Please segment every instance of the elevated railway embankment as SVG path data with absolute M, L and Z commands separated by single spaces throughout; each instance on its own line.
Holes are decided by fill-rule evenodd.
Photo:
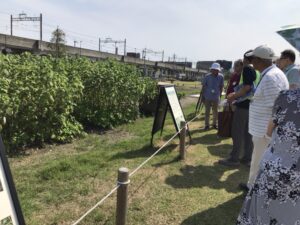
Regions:
M 70 46 L 66 45 L 65 48 L 67 54 L 87 57 L 93 60 L 101 60 L 110 58 L 126 63 L 137 65 L 143 71 L 145 75 L 150 76 L 157 77 L 174 77 L 180 74 L 185 74 L 186 78 L 195 80 L 200 78 L 208 72 L 205 70 L 201 70 L 183 66 L 176 65 L 175 63 L 165 62 L 152 61 L 144 59 L 127 56 L 120 55 L 104 52 L 88 49 Z M 50 47 L 52 43 L 49 42 L 36 40 L 22 37 L 8 35 L 4 34 L 0 34 L 0 50 L 8 51 L 16 54 L 28 51 L 34 54 L 44 55 L 53 52 L 52 48 Z

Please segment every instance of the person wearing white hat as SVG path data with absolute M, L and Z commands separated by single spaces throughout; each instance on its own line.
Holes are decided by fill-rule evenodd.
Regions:
M 218 105 L 223 88 L 224 84 L 224 80 L 223 76 L 220 72 L 221 68 L 220 64 L 215 62 L 211 65 L 210 69 L 210 73 L 205 76 L 202 83 L 202 92 L 204 100 L 205 110 L 205 130 L 208 130 L 209 128 L 210 111 L 212 107 L 213 115 L 213 128 L 217 130 L 217 123 Z
M 254 147 L 253 150 L 249 176 L 247 185 L 241 185 L 240 187 L 247 190 L 252 187 L 258 172 L 261 159 L 268 145 L 270 140 L 267 134 L 267 130 L 268 124 L 271 118 L 272 109 L 274 102 L 278 95 L 281 90 L 285 90 L 289 88 L 289 84 L 287 79 L 285 75 L 277 66 L 273 64 L 273 60 L 276 59 L 275 53 L 271 48 L 266 45 L 261 45 L 256 48 L 251 52 L 246 55 L 254 57 L 253 58 L 252 62 L 255 69 L 261 73 L 260 81 L 259 81 L 250 105 L 249 110 L 249 132 L 252 136 L 253 144 Z

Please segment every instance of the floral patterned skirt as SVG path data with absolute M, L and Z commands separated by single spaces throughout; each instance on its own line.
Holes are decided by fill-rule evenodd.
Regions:
M 286 160 L 290 160 L 288 157 L 284 158 L 284 156 L 279 157 L 274 154 L 271 147 L 265 154 L 261 163 L 260 171 L 256 179 L 254 186 L 249 190 L 236 224 L 241 225 L 300 225 L 300 162 L 292 163 L 286 163 Z

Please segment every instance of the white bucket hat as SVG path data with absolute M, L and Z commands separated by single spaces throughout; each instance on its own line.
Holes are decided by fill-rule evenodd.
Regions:
M 256 47 L 253 51 L 246 54 L 247 57 L 252 56 L 253 56 L 264 59 L 268 59 L 273 60 L 278 58 L 279 57 L 275 56 L 275 52 L 271 48 L 266 45 L 263 45 Z
M 221 67 L 219 63 L 213 63 L 210 68 L 210 70 L 214 69 L 215 70 L 221 71 Z

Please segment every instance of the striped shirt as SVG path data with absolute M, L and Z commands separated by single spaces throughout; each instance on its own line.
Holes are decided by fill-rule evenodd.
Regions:
M 260 137 L 264 137 L 267 131 L 268 122 L 271 118 L 272 110 L 274 102 L 278 95 L 281 90 L 285 90 L 289 88 L 289 84 L 287 79 L 284 73 L 278 68 L 274 64 L 264 70 L 261 75 L 261 80 L 256 90 L 251 103 L 250 102 L 249 115 L 249 133 L 253 136 Z

